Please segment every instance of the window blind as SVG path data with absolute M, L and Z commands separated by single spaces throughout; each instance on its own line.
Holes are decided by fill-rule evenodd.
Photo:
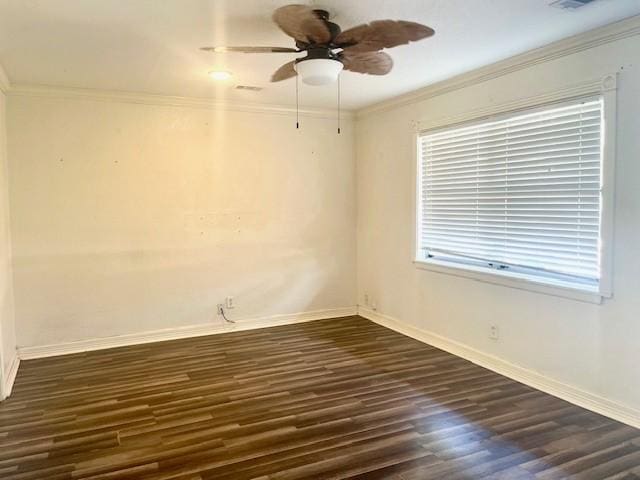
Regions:
M 599 240 L 600 236 L 602 103 L 600 98 L 570 104 L 522 112 L 501 119 L 454 127 L 419 136 L 420 158 L 418 238 L 419 248 L 426 257 L 461 263 L 472 263 L 494 268 L 524 272 L 529 275 L 558 277 L 565 281 L 597 285 L 599 277 Z

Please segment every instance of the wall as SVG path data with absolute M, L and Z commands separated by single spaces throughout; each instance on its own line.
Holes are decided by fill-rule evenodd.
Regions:
M 565 56 L 556 55 L 544 62 L 530 62 L 530 66 L 454 89 L 442 88 L 436 96 L 360 115 L 357 127 L 358 259 L 358 301 L 363 305 L 365 293 L 377 304 L 378 312 L 411 327 L 432 333 L 596 396 L 604 397 L 623 406 L 640 410 L 640 297 L 637 290 L 640 271 L 640 134 L 640 64 L 639 60 L 640 38 L 636 35 Z M 490 284 L 456 276 L 417 269 L 412 263 L 414 186 L 413 168 L 415 160 L 412 121 L 431 121 L 558 90 L 573 84 L 600 78 L 612 72 L 619 72 L 618 83 L 616 190 L 613 298 L 598 305 Z M 499 325 L 501 338 L 496 342 L 488 338 L 489 324 Z
M 0 399 L 9 393 L 17 365 L 15 325 L 13 305 L 12 273 L 11 266 L 11 245 L 9 227 L 8 187 L 7 174 L 6 133 L 6 96 L 0 89 Z
M 352 122 L 345 120 L 342 135 L 337 136 L 335 119 L 306 116 L 301 119 L 301 129 L 296 131 L 294 114 L 233 111 L 192 106 L 155 105 L 58 95 L 29 95 L 11 92 L 8 109 L 9 121 L 8 136 L 18 342 L 19 346 L 36 346 L 195 325 L 222 324 L 215 307 L 229 295 L 235 297 L 236 307 L 228 313 L 239 320 L 355 306 L 355 165 Z

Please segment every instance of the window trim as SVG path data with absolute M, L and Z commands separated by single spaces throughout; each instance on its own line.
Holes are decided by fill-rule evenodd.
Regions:
M 613 265 L 615 178 L 616 122 L 616 74 L 611 74 L 597 81 L 587 82 L 550 93 L 535 96 L 470 112 L 453 117 L 443 118 L 434 122 L 415 122 L 413 136 L 413 211 L 412 220 L 414 231 L 412 242 L 412 260 L 417 269 L 464 277 L 479 281 L 592 303 L 600 304 L 604 298 L 611 298 L 613 294 Z M 459 124 L 486 121 L 527 110 L 551 107 L 555 105 L 588 98 L 596 96 L 602 97 L 603 102 L 602 198 L 600 226 L 601 232 L 601 275 L 598 289 L 563 285 L 550 279 L 527 277 L 516 273 L 469 265 L 457 264 L 436 259 L 422 259 L 418 250 L 420 230 L 419 225 L 421 218 L 420 180 L 421 144 L 420 137 L 426 133 L 453 127 Z

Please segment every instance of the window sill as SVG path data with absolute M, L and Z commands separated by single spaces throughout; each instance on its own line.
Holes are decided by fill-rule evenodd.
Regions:
M 575 288 L 538 281 L 512 274 L 507 272 L 488 270 L 480 267 L 468 266 L 457 266 L 450 263 L 437 260 L 414 260 L 414 265 L 419 269 L 468 278 L 478 281 L 524 290 L 596 304 L 601 304 L 603 299 L 603 295 L 594 290 Z

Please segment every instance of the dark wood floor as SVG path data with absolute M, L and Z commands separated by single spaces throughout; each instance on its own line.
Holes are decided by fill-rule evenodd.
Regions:
M 12 397 L 0 405 L 0 479 L 69 479 L 204 480 L 279 479 L 393 479 L 397 480 L 454 479 L 640 479 L 640 431 L 574 406 L 357 317 L 107 350 L 22 362 Z

